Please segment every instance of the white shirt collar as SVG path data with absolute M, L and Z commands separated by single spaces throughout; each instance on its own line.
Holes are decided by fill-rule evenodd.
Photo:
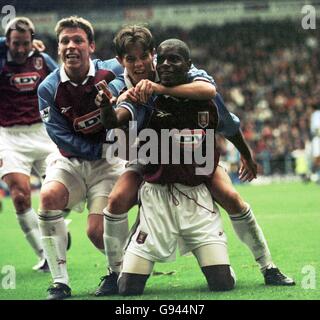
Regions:
M 131 80 L 129 76 L 126 67 L 124 70 L 124 78 L 125 84 L 127 88 L 128 89 L 129 89 L 133 87 L 134 87 Z
M 79 85 L 73 82 L 72 82 L 66 73 L 64 66 L 64 64 L 63 64 L 60 69 L 60 74 L 61 82 L 63 83 L 68 81 L 75 86 L 77 86 Z M 88 80 L 90 76 L 94 77 L 95 75 L 95 68 L 92 60 L 90 58 L 90 63 L 89 70 L 87 74 L 85 79 L 84 80 L 81 84 L 84 85 Z

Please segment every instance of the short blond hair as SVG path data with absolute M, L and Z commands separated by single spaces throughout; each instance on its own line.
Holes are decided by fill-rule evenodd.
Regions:
M 85 31 L 85 34 L 86 32 L 89 43 L 95 42 L 94 41 L 94 30 L 91 23 L 87 20 L 81 17 L 75 16 L 69 16 L 71 17 L 61 19 L 61 20 L 57 22 L 55 29 L 56 35 L 58 40 L 60 34 L 64 29 L 69 28 L 79 28 Z

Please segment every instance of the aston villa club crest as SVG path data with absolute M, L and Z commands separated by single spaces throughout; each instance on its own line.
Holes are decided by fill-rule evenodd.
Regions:
M 148 234 L 142 231 L 140 231 L 137 237 L 136 242 L 139 244 L 143 244 L 145 241 L 148 235 Z
M 205 128 L 208 127 L 209 123 L 209 111 L 201 111 L 203 112 L 198 112 L 198 124 L 201 128 Z
M 33 62 L 35 69 L 40 70 L 43 68 L 43 59 L 40 57 L 35 57 L 33 61 Z

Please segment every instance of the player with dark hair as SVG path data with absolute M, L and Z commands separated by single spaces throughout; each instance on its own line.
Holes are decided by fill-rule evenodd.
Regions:
M 154 42 L 151 33 L 147 28 L 139 26 L 129 26 L 120 30 L 115 37 L 114 41 L 118 60 L 125 68 L 124 75 L 124 79 L 127 90 L 118 98 L 118 102 L 128 99 L 132 91 L 139 82 L 147 77 L 153 80 L 157 81 L 157 75 L 153 61 L 154 57 Z M 104 211 L 105 218 L 104 222 L 105 226 L 105 234 L 104 235 L 106 251 L 119 258 L 117 259 L 121 264 L 123 255 L 122 249 L 117 246 L 112 245 L 112 238 L 117 236 L 116 228 L 110 229 L 108 220 L 113 220 L 123 215 L 125 206 L 129 208 L 136 202 L 137 190 L 142 178 L 134 172 L 126 171 L 118 180 L 115 187 L 108 198 L 108 205 Z M 165 94 L 170 94 L 177 97 L 209 99 L 213 98 L 215 93 L 215 88 L 212 84 L 213 79 L 203 71 L 195 68 L 191 68 L 188 73 L 190 83 L 167 88 L 159 84 L 158 87 Z M 101 282 L 96 292 L 96 296 L 114 294 L 118 292 L 117 282 L 118 272 L 110 272 L 109 274 L 101 278 Z M 114 127 L 128 124 L 129 119 L 135 119 L 130 108 L 126 108 L 125 102 L 117 111 L 118 119 Z M 109 116 L 105 114 L 102 114 L 102 119 Z M 113 121 L 111 117 L 107 121 Z
M 139 112 L 132 110 L 126 106 L 125 101 L 139 102 L 145 103 L 152 93 L 169 95 L 194 99 L 206 99 L 203 89 L 207 90 L 202 81 L 197 81 L 175 87 L 167 87 L 159 84 L 153 57 L 154 51 L 151 47 L 150 33 L 138 27 L 126 27 L 126 31 L 120 31 L 115 38 L 115 46 L 117 50 L 118 59 L 125 68 L 124 77 L 128 90 L 117 99 L 124 102 L 117 110 L 115 118 L 108 118 L 102 108 L 102 121 L 106 128 L 114 127 L 125 124 L 130 120 L 137 120 L 144 117 L 145 108 L 139 108 Z M 228 212 L 237 235 L 250 249 L 259 265 L 267 285 L 295 285 L 294 281 L 280 272 L 274 264 L 266 241 L 262 231 L 256 220 L 250 207 L 235 189 L 227 173 L 222 167 L 218 166 L 212 178 L 212 193 L 215 200 Z M 217 131 L 231 141 L 241 153 L 241 166 L 239 172 L 239 176 L 242 181 L 250 181 L 256 177 L 257 171 L 257 165 L 253 158 L 252 153 L 241 132 L 239 119 L 228 111 L 221 96 L 217 93 L 214 100 L 218 108 L 219 120 Z M 141 177 L 133 171 L 126 171 L 118 180 L 109 197 L 107 211 L 117 215 L 128 211 L 136 202 L 138 188 L 141 182 Z M 114 288 L 114 283 L 104 281 L 96 294 L 109 294 L 109 286 Z M 134 37 L 138 29 L 145 36 Z M 121 37 L 129 37 L 132 41 L 125 41 Z M 129 114 L 126 109 L 130 110 Z
M 168 96 L 158 95 L 148 107 L 151 111 L 147 127 L 154 129 L 160 139 L 162 129 L 175 129 L 182 130 L 188 128 L 188 132 L 182 136 L 192 142 L 192 149 L 189 142 L 184 142 L 179 133 L 173 135 L 173 145 L 177 148 L 182 148 L 181 153 L 180 164 L 165 164 L 145 165 L 144 170 L 144 177 L 145 181 L 139 193 L 140 202 L 138 222 L 134 228 L 124 257 L 123 268 L 119 278 L 119 293 L 123 295 L 142 294 L 148 277 L 151 273 L 154 262 L 171 261 L 174 257 L 179 237 L 181 253 L 192 251 L 196 257 L 207 280 L 210 290 L 215 291 L 221 291 L 233 289 L 235 282 L 229 264 L 226 241 L 218 208 L 214 205 L 210 192 L 206 186 L 217 165 L 219 157 L 212 143 L 212 150 L 206 148 L 205 144 L 214 142 L 214 136 L 212 141 L 208 140 L 210 134 L 214 135 L 214 132 L 206 129 L 216 129 L 218 122 L 218 116 L 216 107 L 211 99 L 203 100 L 180 99 Z M 191 65 L 188 48 L 184 42 L 176 39 L 161 43 L 157 52 L 157 69 L 162 85 L 170 87 L 189 83 L 188 71 Z M 184 150 L 187 146 L 191 156 L 197 150 L 208 150 L 208 158 L 215 163 L 207 174 L 196 175 L 197 165 L 195 161 L 191 164 L 184 163 L 186 154 Z M 201 121 L 199 115 L 205 115 L 205 121 Z M 108 101 L 105 106 L 103 101 L 101 106 L 108 109 Z M 161 158 L 161 150 L 160 146 L 158 157 Z M 109 108 L 111 115 L 114 111 Z M 171 41 L 175 46 L 170 46 Z M 199 135 L 201 136 L 199 145 Z
M 103 232 L 103 210 L 107 203 L 107 197 L 119 175 L 123 172 L 125 162 L 117 158 L 112 165 L 106 161 L 105 156 L 108 145 L 106 141 L 106 132 L 100 121 L 100 112 L 94 102 L 97 92 L 96 85 L 102 81 L 108 83 L 123 73 L 123 69 L 116 59 L 112 59 L 104 61 L 89 59 L 95 48 L 94 33 L 91 23 L 83 18 L 73 16 L 61 20 L 57 23 L 56 30 L 58 42 L 58 52 L 62 61 L 63 65 L 49 76 L 41 85 L 38 90 L 40 111 L 48 133 L 51 138 L 60 150 L 51 160 L 48 166 L 49 170 L 40 192 L 40 206 L 39 217 L 43 243 L 53 279 L 53 284 L 49 289 L 48 300 L 63 299 L 69 297 L 71 293 L 68 276 L 65 243 L 67 234 L 62 218 L 62 210 L 70 209 L 86 201 L 89 213 L 87 234 L 93 244 L 104 253 Z M 123 231 L 119 232 L 116 240 L 120 243 L 126 239 L 128 231 L 128 225 L 126 214 L 113 220 L 108 224 L 116 224 Z M 119 268 L 117 260 L 113 257 L 109 257 L 109 265 L 113 270 Z M 110 85 L 112 91 L 115 97 L 121 88 Z
M 49 271 L 45 258 L 41 241 L 37 215 L 31 205 L 31 195 L 30 176 L 32 170 L 41 178 L 45 175 L 46 161 L 47 156 L 56 150 L 56 146 L 52 143 L 45 130 L 40 117 L 37 96 L 37 89 L 39 85 L 51 71 L 57 68 L 57 64 L 46 54 L 33 49 L 35 29 L 31 20 L 25 17 L 17 17 L 9 22 L 5 29 L 5 38 L 0 39 L 0 147 L 0 176 L 8 186 L 17 215 L 18 221 L 27 240 L 39 258 L 39 262 L 32 269 L 40 271 Z

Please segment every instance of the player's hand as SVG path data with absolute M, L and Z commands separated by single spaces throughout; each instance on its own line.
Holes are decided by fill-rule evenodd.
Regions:
M 98 93 L 95 99 L 95 104 L 100 108 L 110 107 L 112 105 L 113 99 L 112 95 L 109 90 L 108 90 L 106 81 L 104 80 L 103 80 L 96 84 L 97 90 L 98 88 Z
M 249 182 L 257 178 L 258 165 L 257 164 L 252 158 L 248 160 L 241 156 L 241 163 L 239 171 L 239 179 L 243 182 L 249 181 L 247 182 Z
M 32 44 L 33 49 L 38 50 L 40 52 L 46 51 L 45 50 L 46 48 L 43 42 L 43 41 L 37 39 L 33 39 Z
M 153 86 L 154 84 L 153 82 L 147 79 L 142 79 L 135 87 L 135 95 L 137 96 L 140 103 L 147 103 L 147 102 L 152 94 L 153 94 L 154 90 Z
M 135 93 L 135 88 L 131 88 L 127 90 L 118 97 L 117 102 L 118 103 L 125 101 L 129 101 L 135 103 L 139 102 L 138 101 L 138 98 L 136 94 Z

